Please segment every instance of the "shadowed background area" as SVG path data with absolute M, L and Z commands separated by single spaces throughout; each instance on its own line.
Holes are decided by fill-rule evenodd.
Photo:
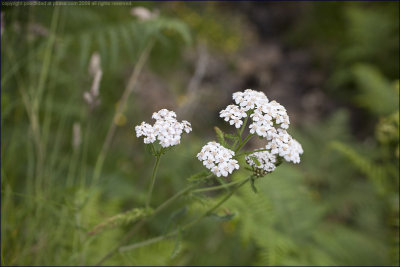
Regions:
M 188 184 L 187 178 L 204 168 L 195 156 L 206 143 L 216 139 L 214 125 L 231 134 L 236 130 L 219 117 L 219 112 L 232 102 L 232 93 L 250 88 L 264 92 L 268 98 L 285 106 L 291 121 L 290 132 L 302 145 L 304 150 L 300 164 L 282 164 L 273 173 L 256 181 L 257 194 L 248 185 L 228 201 L 218 213 L 207 217 L 195 227 L 173 238 L 134 250 L 117 253 L 104 262 L 108 265 L 399 265 L 399 2 L 174 2 L 125 2 L 121 6 L 96 4 L 77 6 L 1 5 L 1 264 L 6 265 L 94 265 L 116 245 L 136 223 L 130 221 L 95 234 L 90 234 L 96 225 L 117 214 L 144 206 L 154 160 L 141 139 L 136 137 L 133 127 L 144 121 L 152 124 L 151 114 L 162 108 L 174 110 L 180 120 L 190 120 L 194 131 L 183 136 L 181 144 L 162 157 L 156 185 L 153 193 L 152 206 L 156 207 Z M 168 233 L 202 212 L 225 191 L 221 190 L 210 193 L 186 196 L 148 222 L 129 240 L 128 244 Z M 254 137 L 246 146 L 255 150 L 264 144 Z M 240 179 L 246 175 L 240 169 L 225 181 Z M 212 180 L 208 186 L 218 185 L 220 181 Z

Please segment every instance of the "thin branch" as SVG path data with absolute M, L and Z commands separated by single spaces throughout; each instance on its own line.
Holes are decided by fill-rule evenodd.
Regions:
M 243 132 L 246 126 L 248 121 L 249 115 L 247 115 L 240 130 L 238 129 L 237 128 L 237 133 L 238 139 L 234 142 L 233 147 L 237 147 L 236 146 L 239 141 L 239 147 L 240 145 L 240 144 Z M 237 149 L 235 149 L 235 152 L 239 150 Z
M 155 184 L 156 176 L 160 160 L 161 154 L 161 153 L 157 155 L 156 158 L 155 166 L 154 166 L 152 175 L 151 180 L 150 188 L 149 189 L 147 198 L 146 203 L 146 209 L 149 209 L 152 195 L 153 189 Z
M 141 242 L 126 246 L 120 248 L 118 252 L 123 252 L 135 249 L 155 243 L 174 236 L 178 234 L 182 231 L 186 230 L 197 224 L 199 222 L 205 217 L 208 216 L 214 211 L 218 208 L 230 198 L 237 190 L 251 179 L 251 175 L 243 181 L 215 205 L 204 213 L 199 217 L 191 222 L 170 233 L 150 239 Z
M 114 255 L 122 245 L 126 242 L 144 225 L 147 220 L 156 215 L 166 208 L 178 198 L 190 191 L 192 188 L 196 186 L 197 185 L 191 185 L 183 189 L 173 196 L 164 202 L 159 206 L 155 210 L 150 216 L 142 219 L 138 222 L 135 225 L 125 236 L 120 242 L 103 257 L 100 261 L 96 263 L 96 267 L 101 265 L 108 259 Z
M 243 141 L 243 142 L 239 144 L 237 148 L 235 149 L 235 153 L 239 151 L 240 151 L 241 148 L 255 135 L 253 134 L 249 134 Z

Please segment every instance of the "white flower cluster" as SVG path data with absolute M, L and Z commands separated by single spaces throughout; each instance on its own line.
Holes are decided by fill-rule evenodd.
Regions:
M 262 152 L 257 152 L 253 153 L 248 156 L 245 157 L 247 163 L 251 166 L 256 169 L 259 169 L 264 171 L 267 173 L 274 171 L 276 167 L 275 165 L 276 161 L 276 156 L 273 154 L 267 151 L 260 151 Z M 258 160 L 257 161 L 253 160 L 254 158 Z
M 220 112 L 220 116 L 222 119 L 223 117 L 225 121 L 229 121 L 230 125 L 232 125 L 234 124 L 236 128 L 240 128 L 243 123 L 243 120 L 241 120 L 247 116 L 245 110 L 235 105 L 228 105 L 227 108 L 221 111 Z
M 282 131 L 281 133 L 277 135 L 277 137 L 273 139 L 266 145 L 266 149 L 270 149 L 271 153 L 278 155 L 284 158 L 287 162 L 300 163 L 300 154 L 303 154 L 303 150 L 301 144 L 290 136 L 286 131 Z
M 226 148 L 216 142 L 210 142 L 203 146 L 201 151 L 197 154 L 197 158 L 202 161 L 204 166 L 209 169 L 218 177 L 223 176 L 225 177 L 232 173 L 235 169 L 239 169 L 239 165 L 237 160 L 231 158 L 236 154 L 233 151 Z
M 233 94 L 233 99 L 237 105 L 239 105 L 243 110 L 247 111 L 251 109 L 257 108 L 262 106 L 268 104 L 268 99 L 263 92 L 259 92 L 254 90 L 248 89 L 247 89 L 243 92 L 237 92 Z
M 251 119 L 249 127 L 251 133 L 268 140 L 268 143 L 266 147 L 272 155 L 278 155 L 288 161 L 296 163 L 300 163 L 300 156 L 303 152 L 302 146 L 286 132 L 290 124 L 289 117 L 285 108 L 276 101 L 269 101 L 265 94 L 262 92 L 255 91 L 247 88 L 244 92 L 235 92 L 233 95 L 233 99 L 237 105 L 230 105 L 225 109 L 220 112 L 220 116 L 226 121 L 238 128 L 242 127 L 244 119 L 249 115 Z M 259 154 L 263 156 L 267 154 Z
M 286 110 L 284 107 L 275 101 L 270 102 L 263 92 L 253 91 L 255 90 L 247 89 L 243 92 L 237 92 L 233 94 L 233 99 L 237 105 L 230 105 L 225 109 L 220 112 L 220 117 L 227 121 L 232 125 L 234 124 L 236 128 L 240 128 L 243 123 L 243 119 L 247 117 L 247 111 L 251 110 L 253 112 L 250 116 L 253 122 L 250 125 L 251 133 L 256 133 L 260 136 L 265 137 L 271 136 L 271 131 L 274 132 L 274 124 L 284 129 L 288 129 L 290 122 Z
M 157 121 L 153 125 L 143 122 L 139 125 L 135 127 L 137 137 L 144 136 L 144 143 L 148 144 L 153 143 L 158 140 L 160 144 L 164 148 L 180 144 L 181 136 L 184 130 L 187 134 L 192 131 L 191 124 L 187 121 L 178 122 L 176 118 L 176 113 L 172 111 L 165 109 L 161 109 L 160 111 L 153 113 L 152 118 Z

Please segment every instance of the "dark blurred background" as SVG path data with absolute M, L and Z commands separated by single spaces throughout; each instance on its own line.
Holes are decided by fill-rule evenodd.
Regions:
M 275 100 L 286 107 L 291 121 L 289 132 L 301 143 L 305 152 L 299 165 L 283 164 L 273 173 L 257 181 L 258 194 L 246 187 L 224 205 L 230 220 L 209 217 L 182 236 L 125 253 L 118 253 L 107 261 L 108 265 L 399 265 L 399 2 L 176 2 L 165 2 L 97 2 L 78 2 L 74 5 L 14 5 L 1 3 L 1 259 L 3 265 L 92 265 L 113 248 L 133 225 L 129 224 L 92 236 L 86 234 L 93 226 L 116 214 L 144 205 L 154 160 L 134 131 L 134 126 L 143 121 L 151 123 L 151 114 L 163 107 L 176 111 L 180 120 L 186 119 L 192 123 L 193 132 L 183 136 L 181 144 L 163 157 L 153 198 L 154 205 L 158 205 L 184 187 L 189 176 L 204 168 L 195 157 L 203 145 L 215 138 L 214 125 L 229 133 L 235 130 L 218 117 L 219 111 L 232 102 L 232 93 L 250 88 L 264 92 L 270 100 Z M 197 198 L 189 196 L 147 224 L 130 242 L 141 241 L 167 232 L 205 209 L 205 203 L 212 203 L 218 193 Z M 247 148 L 261 147 L 259 140 L 252 140 Z M 238 179 L 246 174 L 238 170 L 231 179 Z

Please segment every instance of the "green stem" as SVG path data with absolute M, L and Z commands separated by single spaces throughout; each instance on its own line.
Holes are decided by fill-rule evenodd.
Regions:
M 239 133 L 240 137 L 241 137 L 246 126 L 248 121 L 249 115 L 248 113 L 243 124 L 241 128 Z
M 246 127 L 249 115 L 247 115 L 244 122 L 242 126 L 238 132 L 237 134 L 239 138 L 238 140 L 236 140 L 232 147 L 236 147 L 237 144 L 239 140 L 241 140 L 241 137 L 245 128 Z
M 205 217 L 209 215 L 218 208 L 232 196 L 237 190 L 251 179 L 251 175 L 243 181 L 215 205 L 196 219 L 180 228 L 179 229 L 165 235 L 160 236 L 137 243 L 130 245 L 122 247 L 118 251 L 123 252 L 130 250 L 131 250 L 148 245 L 161 241 L 165 239 L 176 235 L 180 232 L 188 229 L 193 226 L 199 222 Z
M 54 7 L 54 12 L 52 17 L 50 33 L 46 46 L 45 50 L 45 54 L 43 60 L 41 71 L 39 78 L 36 95 L 34 100 L 33 102 L 33 106 L 34 110 L 38 112 L 38 110 L 41 98 L 43 94 L 45 83 L 47 79 L 50 68 L 52 56 L 54 48 L 54 44 L 56 39 L 56 29 L 57 27 L 60 10 L 58 6 Z
M 229 192 L 230 190 L 229 186 L 227 187 L 226 188 L 227 183 L 220 177 L 216 177 L 216 178 L 220 184 L 220 186 L 224 188 L 225 190 Z
M 159 206 L 156 208 L 152 215 L 153 216 L 157 214 L 168 206 L 174 201 L 181 196 L 185 194 L 191 190 L 193 188 L 197 186 L 194 184 L 187 187 L 180 191 L 170 198 L 164 202 Z
M 160 160 L 161 154 L 158 154 L 156 157 L 156 162 L 154 167 L 153 170 L 150 187 L 149 189 L 147 198 L 146 203 L 146 209 L 149 209 L 150 205 L 151 198 L 152 196 L 152 192 L 155 184 L 156 176 L 156 175 L 158 168 Z
M 108 259 L 114 255 L 122 245 L 130 239 L 144 224 L 148 219 L 156 215 L 166 208 L 167 207 L 174 201 L 181 196 L 186 194 L 188 192 L 194 187 L 197 186 L 193 184 L 187 187 L 180 191 L 160 205 L 149 217 L 144 218 L 138 222 L 137 223 L 124 237 L 120 242 L 103 257 L 100 261 L 96 263 L 96 266 L 100 266 L 102 264 Z
M 241 142 L 235 150 L 235 153 L 239 151 L 240 151 L 241 148 L 254 136 L 254 134 L 250 134 L 242 141 L 244 142 Z

